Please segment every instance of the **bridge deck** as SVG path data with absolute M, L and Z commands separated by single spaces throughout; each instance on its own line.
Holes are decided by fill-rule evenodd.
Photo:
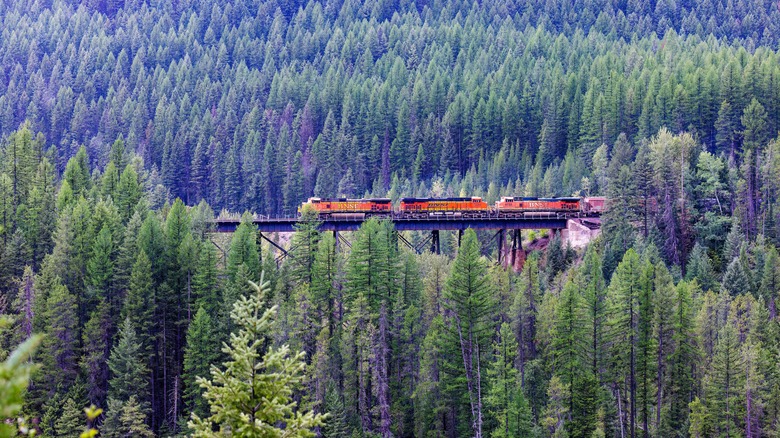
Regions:
M 481 230 L 516 229 L 566 229 L 567 221 L 578 217 L 577 215 L 563 216 L 553 215 L 518 218 L 455 218 L 451 217 L 431 218 L 390 218 L 398 231 L 425 230 L 464 230 L 469 228 Z M 260 218 L 253 221 L 259 232 L 294 232 L 299 219 L 297 216 L 287 218 Z M 321 230 L 328 231 L 356 231 L 365 220 L 359 219 L 328 219 L 322 221 Z M 216 232 L 233 232 L 240 225 L 240 219 L 216 219 Z

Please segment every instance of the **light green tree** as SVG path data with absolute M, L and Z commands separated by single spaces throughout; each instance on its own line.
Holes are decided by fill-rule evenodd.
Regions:
M 295 411 L 297 403 L 293 400 L 293 392 L 301 386 L 304 380 L 303 372 L 305 368 L 304 353 L 291 354 L 287 344 L 277 348 L 267 346 L 278 307 L 265 308 L 265 296 L 270 286 L 263 282 L 259 285 L 249 281 L 256 294 L 240 297 L 233 307 L 231 317 L 239 328 L 238 333 L 231 333 L 229 345 L 224 345 L 223 350 L 229 358 L 224 364 L 224 371 L 212 365 L 211 380 L 201 377 L 197 381 L 204 390 L 203 396 L 209 403 L 211 410 L 210 417 L 201 418 L 194 413 L 188 424 L 196 437 L 314 437 L 313 427 L 324 425 L 327 415 L 310 412 Z

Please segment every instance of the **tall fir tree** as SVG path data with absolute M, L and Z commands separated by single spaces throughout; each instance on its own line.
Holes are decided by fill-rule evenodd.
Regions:
M 492 291 L 484 260 L 482 259 L 476 233 L 470 229 L 465 232 L 449 278 L 445 290 L 445 306 L 448 310 L 446 344 L 449 351 L 449 361 L 446 366 L 447 388 L 451 402 L 460 418 L 460 431 L 479 437 L 483 436 L 484 409 L 482 376 L 483 370 L 482 361 L 489 351 L 489 339 L 494 328 L 492 320 L 495 313 Z

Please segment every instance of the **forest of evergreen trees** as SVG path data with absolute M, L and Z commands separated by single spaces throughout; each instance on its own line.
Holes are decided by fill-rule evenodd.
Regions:
M 83 144 L 93 167 L 102 169 L 109 161 L 109 145 L 120 136 L 141 157 L 154 182 L 192 206 L 204 198 L 214 208 L 270 214 L 290 213 L 309 196 L 383 194 L 388 191 L 425 194 L 437 179 L 470 178 L 476 191 L 511 186 L 535 195 L 567 195 L 584 190 L 599 191 L 581 183 L 600 144 L 612 145 L 621 132 L 634 144 L 655 135 L 660 128 L 689 132 L 712 153 L 733 155 L 741 149 L 744 112 L 755 98 L 767 113 L 767 131 L 774 136 L 780 119 L 780 65 L 777 54 L 780 14 L 777 2 L 759 1 L 560 2 L 508 1 L 416 3 L 354 0 L 304 3 L 250 0 L 220 1 L 82 1 L 83 5 L 53 0 L 0 5 L 2 20 L 0 102 L 0 134 L 8 135 L 26 121 L 56 150 L 50 161 L 59 173 Z
M 780 140 L 780 3 L 765 1 L 422 1 L 198 1 L 44 0 L 0 3 L 0 420 L 0 437 L 16 435 L 17 426 L 46 437 L 76 437 L 89 425 L 105 437 L 208 436 L 219 426 L 239 436 L 241 402 L 226 402 L 235 395 L 263 404 L 264 418 L 298 436 L 338 437 L 780 437 Z M 249 219 L 255 214 L 294 214 L 301 202 L 310 196 L 483 196 L 490 204 L 501 196 L 607 196 L 600 237 L 578 251 L 553 235 L 545 249 L 530 252 L 520 273 L 497 266 L 489 235 L 467 231 L 461 241 L 442 232 L 443 255 L 413 253 L 399 245 L 392 223 L 370 220 L 340 243 L 309 220 L 292 236 L 269 236 L 291 250 L 286 258 L 258 238 Z M 231 236 L 212 233 L 215 215 L 244 213 L 242 224 Z M 255 360 L 273 377 L 247 384 Z M 406 232 L 405 238 L 420 243 L 424 235 Z

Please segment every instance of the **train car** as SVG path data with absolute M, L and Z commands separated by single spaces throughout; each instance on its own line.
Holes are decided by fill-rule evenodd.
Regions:
M 580 198 L 548 198 L 526 197 L 503 197 L 495 203 L 495 208 L 499 215 L 505 217 L 521 217 L 552 213 L 559 214 L 571 214 L 580 212 L 582 209 Z
M 597 216 L 603 213 L 605 209 L 606 198 L 602 197 L 587 197 L 582 199 L 582 209 L 586 216 Z
M 399 213 L 402 217 L 409 218 L 450 217 L 489 217 L 491 213 L 489 206 L 481 197 L 452 197 L 450 198 L 402 198 L 400 202 Z
M 300 212 L 304 206 L 311 205 L 319 214 L 320 218 L 337 219 L 351 219 L 360 220 L 370 217 L 389 218 L 392 214 L 392 204 L 389 198 L 350 199 L 346 198 L 322 198 L 312 197 L 303 203 L 299 211 Z

